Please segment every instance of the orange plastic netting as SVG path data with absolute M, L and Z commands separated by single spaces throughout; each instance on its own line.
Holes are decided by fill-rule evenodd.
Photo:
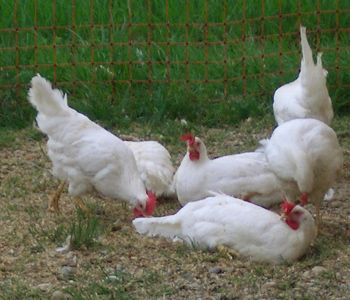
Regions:
M 31 21 L 24 24 L 20 18 L 22 1 L 14 1 L 14 9 L 12 17 L 12 26 L 0 29 L 0 35 L 11 35 L 14 42 L 10 45 L 0 45 L 1 54 L 12 58 L 1 63 L 1 70 L 13 75 L 11 80 L 0 82 L 0 88 L 12 88 L 20 90 L 27 85 L 29 76 L 22 76 L 23 70 L 30 70 L 30 77 L 37 72 L 50 71 L 55 84 L 70 84 L 73 88 L 82 82 L 93 85 L 103 82 L 111 82 L 114 94 L 116 84 L 142 84 L 146 85 L 175 83 L 192 84 L 220 84 L 223 94 L 227 95 L 230 86 L 237 81 L 241 83 L 241 95 L 259 94 L 261 90 L 249 88 L 252 81 L 259 80 L 260 86 L 264 86 L 271 76 L 285 75 L 286 69 L 283 62 L 283 57 L 294 55 L 297 67 L 301 59 L 298 48 L 287 50 L 282 43 L 288 36 L 298 41 L 299 37 L 298 27 L 304 20 L 313 25 L 308 27 L 308 36 L 314 40 L 314 50 L 324 52 L 324 57 L 331 54 L 332 63 L 326 66 L 334 79 L 329 85 L 338 88 L 350 87 L 341 77 L 341 73 L 349 72 L 349 67 L 341 58 L 349 54 L 350 46 L 339 42 L 349 37 L 350 29 L 350 21 L 345 28 L 339 20 L 350 14 L 350 6 L 344 8 L 341 0 L 334 1 L 324 9 L 322 1 L 314 1 L 314 10 L 305 12 L 302 7 L 302 1 L 297 1 L 296 10 L 288 12 L 284 10 L 282 0 L 276 1 L 275 14 L 266 16 L 265 11 L 268 0 L 256 1 L 256 8 L 259 12 L 259 16 L 247 15 L 249 1 L 239 1 L 242 19 L 230 19 L 232 1 L 222 1 L 222 18 L 216 22 L 210 18 L 211 1 L 198 1 L 203 13 L 200 20 L 193 20 L 192 15 L 193 9 L 189 0 L 181 1 L 183 17 L 176 22 L 170 16 L 169 6 L 175 4 L 170 0 L 164 0 L 163 19 L 155 23 L 153 16 L 154 1 L 149 0 L 141 3 L 145 8 L 143 22 L 134 21 L 133 10 L 138 1 L 127 1 L 128 12 L 122 23 L 114 19 L 117 1 L 105 1 L 108 18 L 102 23 L 97 23 L 95 19 L 96 10 L 100 9 L 94 0 L 86 1 L 65 1 L 69 6 L 69 22 L 65 24 L 59 21 L 57 9 L 59 2 L 52 0 L 50 16 L 52 25 L 39 24 L 38 17 L 40 8 L 38 0 L 33 0 L 33 13 L 30 17 Z M 263 49 L 255 54 L 242 51 L 239 57 L 233 62 L 241 70 L 233 75 L 229 72 L 233 63 L 229 52 L 232 47 L 244 49 L 245 45 L 252 37 Z M 119 66 L 125 66 L 127 71 L 126 75 L 99 76 L 95 68 L 105 68 L 106 72 Z M 259 68 L 253 72 L 248 69 L 257 60 L 262 61 L 275 60 L 274 67 Z M 59 58 L 63 51 L 71 53 L 84 52 L 84 59 L 78 59 L 73 55 L 65 61 Z M 321 41 L 323 36 L 328 36 L 334 40 L 331 47 L 322 46 Z M 322 21 L 324 16 L 333 19 L 333 28 L 325 28 Z M 195 58 L 190 55 L 192 48 L 201 48 L 201 57 Z M 78 18 L 77 7 L 86 4 L 85 16 Z M 202 74 L 197 78 L 190 75 L 193 67 L 197 65 Z M 79 78 L 77 68 L 86 69 L 91 75 Z M 86 42 L 80 40 L 79 32 L 85 32 L 92 37 Z M 106 36 L 102 39 L 96 39 L 91 36 L 104 29 Z M 61 70 L 69 68 L 71 75 L 69 79 L 60 76 Z M 124 57 L 116 59 L 113 53 L 118 49 L 124 49 Z M 173 76 L 172 71 L 174 67 L 183 69 L 182 76 Z M 271 51 L 265 50 L 263 45 L 272 42 L 277 46 Z M 183 32 L 180 40 L 173 39 L 173 30 Z M 135 49 L 142 49 L 140 53 L 146 57 L 142 60 L 135 56 Z M 172 53 L 174 48 L 181 49 L 181 57 L 175 57 Z M 136 68 L 141 68 L 145 71 L 142 76 L 134 76 Z M 196 30 L 200 32 L 201 40 L 193 38 L 191 33 Z M 286 31 L 286 22 L 294 22 L 293 30 Z M 230 30 L 234 27 L 239 27 L 240 34 L 231 35 Z M 46 42 L 39 41 L 38 37 L 42 32 L 48 37 Z M 157 58 L 154 54 L 156 47 L 160 48 L 161 58 Z M 220 77 L 211 69 L 215 64 L 220 71 Z M 63 43 L 61 37 L 66 33 L 71 37 Z M 213 58 L 210 54 L 214 48 L 220 53 Z M 124 35 L 119 38 L 114 31 L 124 31 Z M 163 32 L 161 40 L 156 37 L 155 32 Z M 137 31 L 141 32 L 142 38 L 134 38 Z M 41 53 L 47 53 L 45 60 L 40 57 Z M 22 59 L 27 55 L 31 55 L 30 59 Z M 221 32 L 215 37 L 214 31 Z M 157 76 L 157 72 L 161 72 L 163 76 Z M 294 75 L 298 71 L 294 66 Z

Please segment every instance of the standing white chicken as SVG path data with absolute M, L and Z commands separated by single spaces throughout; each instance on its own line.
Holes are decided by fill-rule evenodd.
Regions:
M 339 145 L 336 134 L 332 129 L 324 123 L 315 119 L 295 119 L 282 124 L 275 129 L 270 139 L 265 142 L 265 152 L 267 160 L 271 169 L 281 181 L 281 186 L 285 193 L 287 200 L 295 202 L 301 194 L 301 202 L 304 203 L 309 199 L 315 205 L 318 225 L 320 222 L 319 211 L 321 202 L 327 191 L 335 181 L 337 173 L 341 170 L 343 159 L 342 151 Z
M 39 111 L 36 120 L 41 131 L 48 135 L 48 154 L 53 164 L 52 172 L 54 176 L 69 182 L 69 194 L 76 197 L 93 189 L 109 197 L 129 202 L 139 210 L 145 211 L 147 206 L 147 200 L 155 200 L 148 195 L 138 172 L 135 160 L 132 152 L 120 139 L 67 105 L 67 97 L 63 95 L 61 91 L 52 88 L 50 83 L 39 75 L 32 79 L 28 97 L 30 102 Z M 51 204 L 58 209 L 58 203 Z
M 302 57 L 300 72 L 298 77 L 295 81 L 286 84 L 277 89 L 274 95 L 273 109 L 275 118 L 279 126 L 280 125 L 287 121 L 298 118 L 312 118 L 317 119 L 329 125 L 333 118 L 333 111 L 331 99 L 329 96 L 326 84 L 327 71 L 322 68 L 321 53 L 318 53 L 316 66 L 314 63 L 312 52 L 307 40 L 305 27 L 300 27 L 301 44 L 303 59 Z
M 188 244 L 210 249 L 220 246 L 224 246 L 232 248 L 239 253 L 256 261 L 264 261 L 276 264 L 295 261 L 305 253 L 314 239 L 316 234 L 314 221 L 310 213 L 301 207 L 292 203 L 284 203 L 282 206 L 285 220 L 275 213 L 245 201 L 225 195 L 220 195 L 187 204 L 174 215 L 162 217 L 140 218 L 133 220 L 133 224 L 139 234 L 151 236 L 161 236 L 171 239 L 182 240 Z
M 148 191 L 152 191 L 157 197 L 162 196 L 171 196 L 175 193 L 172 189 L 172 185 L 174 170 L 174 168 L 170 158 L 170 155 L 166 148 L 156 141 L 123 141 L 131 150 L 133 152 L 140 175 Z
M 183 205 L 191 201 L 195 201 L 211 195 L 213 191 L 237 197 L 241 197 L 254 203 L 267 207 L 282 200 L 279 183 L 274 173 L 270 171 L 263 151 L 251 152 L 220 157 L 212 160 L 208 157 L 206 148 L 203 142 L 197 137 L 190 134 L 183 135 L 181 139 L 187 142 L 187 153 L 183 159 L 174 177 L 174 187 L 178 197 L 179 202 Z

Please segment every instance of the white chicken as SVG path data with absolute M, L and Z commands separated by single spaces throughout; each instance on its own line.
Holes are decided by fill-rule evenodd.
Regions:
M 48 154 L 53 164 L 52 172 L 54 176 L 69 183 L 69 194 L 76 197 L 94 189 L 103 195 L 128 202 L 141 212 L 146 210 L 148 201 L 154 200 L 152 195 L 147 195 L 145 187 L 140 177 L 132 151 L 117 137 L 68 106 L 66 94 L 63 96 L 62 92 L 56 89 L 52 89 L 50 82 L 38 75 L 32 79 L 28 97 L 31 104 L 38 110 L 37 121 L 40 130 L 48 136 Z M 57 209 L 59 203 L 50 203 Z
M 172 185 L 174 170 L 170 155 L 166 148 L 156 141 L 123 141 L 131 150 L 133 152 L 140 175 L 148 191 L 152 191 L 157 197 L 162 196 L 173 196 L 174 192 L 172 189 Z
M 314 63 L 312 52 L 307 40 L 305 27 L 300 27 L 301 44 L 303 59 L 302 57 L 300 72 L 298 77 L 295 81 L 286 84 L 277 89 L 274 95 L 273 109 L 275 118 L 278 125 L 290 120 L 298 118 L 312 118 L 317 119 L 329 125 L 333 118 L 333 111 L 331 99 L 329 96 L 326 84 L 327 71 L 322 68 L 321 53 L 318 53 L 316 66 Z
M 233 249 L 242 255 L 249 257 L 255 261 L 263 261 L 275 264 L 295 261 L 305 253 L 316 236 L 316 230 L 313 218 L 307 210 L 300 206 L 289 203 L 282 204 L 284 216 L 283 221 L 278 214 L 248 202 L 225 195 L 218 195 L 194 202 L 189 203 L 174 215 L 161 217 L 141 218 L 133 220 L 133 224 L 138 233 L 149 236 L 160 236 L 170 239 L 181 240 L 190 245 L 206 249 L 212 249 L 219 246 L 225 246 Z
M 189 202 L 199 200 L 212 195 L 212 192 L 217 192 L 241 198 L 262 206 L 268 207 L 283 200 L 278 180 L 272 171 L 270 171 L 263 151 L 250 152 L 225 156 L 214 159 L 209 159 L 205 145 L 198 137 L 195 137 L 191 134 L 187 134 L 181 137 L 187 144 L 187 153 L 183 159 L 174 177 L 174 188 L 178 197 L 179 202 L 183 205 Z
M 295 119 L 282 124 L 275 129 L 270 139 L 264 142 L 265 146 L 265 154 L 270 167 L 280 181 L 287 200 L 295 202 L 299 196 L 302 203 L 309 201 L 315 204 L 318 227 L 320 222 L 320 205 L 324 196 L 335 180 L 337 174 L 341 169 L 343 162 L 343 158 L 342 151 L 339 145 L 336 134 L 331 128 L 321 121 L 314 119 Z

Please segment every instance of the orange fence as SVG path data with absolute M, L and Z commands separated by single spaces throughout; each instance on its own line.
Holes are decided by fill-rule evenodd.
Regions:
M 308 36 L 314 50 L 324 52 L 325 66 L 331 74 L 330 88 L 343 89 L 350 87 L 346 73 L 350 72 L 348 63 L 350 24 L 349 20 L 350 1 L 312 1 L 311 9 L 304 9 L 304 1 L 263 0 L 259 1 L 208 1 L 173 0 L 155 1 L 105 1 L 101 0 L 79 1 L 42 1 L 38 0 L 26 1 L 17 0 L 10 4 L 5 4 L 12 1 L 3 1 L 1 9 L 11 10 L 11 21 L 1 24 L 0 33 L 4 38 L 0 41 L 1 71 L 8 73 L 0 82 L 0 88 L 16 89 L 18 97 L 24 98 L 21 92 L 35 72 L 42 72 L 59 85 L 67 85 L 74 89 L 81 84 L 96 85 L 102 83 L 111 85 L 111 92 L 115 93 L 118 85 L 136 86 L 140 84 L 148 86 L 151 92 L 153 84 L 217 84 L 224 97 L 233 93 L 229 87 L 239 83 L 234 93 L 242 95 L 261 94 L 264 87 L 272 78 L 275 85 L 283 78 L 293 80 L 296 76 L 300 62 L 298 26 L 301 22 L 308 27 Z M 220 18 L 215 19 L 214 9 L 220 11 Z M 117 71 L 122 65 L 124 72 L 121 77 Z M 249 88 L 256 81 L 260 81 L 257 88 Z M 42 11 L 45 6 L 48 21 Z M 285 2 L 294 3 L 289 9 Z M 289 67 L 286 58 L 294 63 Z M 324 37 L 330 43 L 322 43 Z M 139 11 L 135 17 L 136 6 Z M 294 47 L 288 46 L 294 41 Z M 61 5 L 66 5 L 66 11 Z M 239 12 L 234 16 L 233 11 Z

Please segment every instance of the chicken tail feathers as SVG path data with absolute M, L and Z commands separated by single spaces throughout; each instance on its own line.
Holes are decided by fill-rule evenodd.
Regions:
M 179 223 L 174 220 L 174 216 L 169 216 L 165 217 L 145 218 L 137 218 L 133 220 L 133 224 L 136 230 L 140 234 L 150 236 L 161 236 L 167 238 L 172 239 L 180 235 L 181 231 L 181 227 L 180 223 Z
M 317 104 L 319 99 L 324 99 L 324 97 L 319 97 L 319 93 L 323 94 L 327 92 L 326 89 L 325 80 L 327 75 L 327 71 L 323 69 L 322 62 L 322 53 L 317 53 L 316 65 L 313 58 L 312 51 L 308 42 L 306 34 L 306 28 L 301 26 L 300 29 L 301 40 L 302 56 L 300 72 L 300 76 L 302 85 L 307 87 L 308 91 L 311 95 L 318 95 L 314 97 L 309 97 L 315 99 L 316 103 L 310 103 L 310 107 Z
M 312 54 L 312 51 L 308 42 L 306 34 L 306 27 L 301 26 L 300 28 L 301 44 L 302 54 L 303 56 L 301 64 L 301 68 L 302 70 L 308 66 L 314 66 L 314 62 Z
M 39 113 L 45 116 L 55 116 L 67 112 L 68 105 L 67 104 L 67 96 L 57 89 L 53 89 L 50 82 L 38 74 L 31 79 L 31 87 L 28 94 L 28 99 L 31 104 L 37 109 Z
M 316 67 L 320 70 L 322 70 L 322 72 L 325 78 L 327 77 L 328 73 L 329 72 L 325 69 L 323 69 L 322 61 L 322 57 L 323 53 L 322 52 L 318 52 L 320 53 L 317 53 L 317 60 Z

